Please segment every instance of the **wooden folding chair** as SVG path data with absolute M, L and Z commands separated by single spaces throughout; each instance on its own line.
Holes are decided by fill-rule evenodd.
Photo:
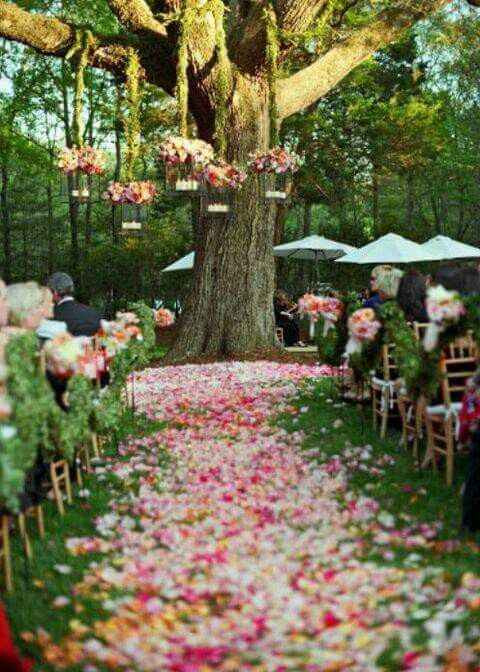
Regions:
M 425 406 L 425 419 L 427 434 L 427 451 L 422 466 L 427 466 L 430 462 L 435 471 L 437 467 L 437 456 L 445 456 L 446 468 L 446 480 L 448 487 L 453 483 L 455 449 L 457 444 L 456 437 L 456 430 L 458 414 L 461 406 L 461 400 L 465 392 L 468 381 L 476 371 L 478 363 L 477 355 L 465 355 L 464 352 L 472 352 L 472 344 L 467 342 L 456 342 L 448 346 L 447 350 L 449 354 L 457 355 L 452 357 L 442 356 L 439 364 L 441 380 L 441 404 Z
M 6 514 L 2 514 L 0 523 L 1 531 L 0 560 L 2 564 L 5 587 L 8 593 L 13 590 L 13 578 L 11 557 L 10 536 L 10 517 Z
M 424 395 L 415 400 L 410 399 L 406 393 L 399 392 L 397 401 L 402 423 L 402 444 L 405 449 L 411 447 L 413 456 L 417 463 L 419 459 L 419 443 L 423 433 L 423 421 L 426 403 Z
M 391 417 L 398 417 L 398 401 L 394 383 L 398 376 L 398 370 L 393 356 L 394 350 L 394 344 L 389 344 L 382 346 L 381 355 L 380 376 L 373 376 L 370 381 L 372 402 L 373 424 L 374 430 L 380 422 L 380 434 L 381 438 L 385 438 L 388 422 Z
M 414 322 L 412 326 L 416 337 L 418 341 L 423 341 L 424 336 L 427 329 L 429 325 L 428 323 L 424 323 Z
M 69 463 L 65 460 L 58 460 L 50 464 L 50 476 L 57 506 L 59 513 L 63 516 L 65 512 L 63 501 L 63 490 L 66 494 L 68 503 L 72 504 L 72 492 L 69 468 Z
M 276 328 L 276 338 L 281 345 L 284 345 L 284 335 L 283 328 Z

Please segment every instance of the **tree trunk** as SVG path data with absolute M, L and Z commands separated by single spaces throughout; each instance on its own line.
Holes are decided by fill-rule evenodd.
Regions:
M 11 265 L 12 261 L 11 246 L 11 225 L 10 212 L 8 198 L 8 171 L 6 166 L 2 165 L 0 168 L 1 176 L 1 186 L 0 199 L 3 236 L 4 266 L 3 277 L 6 283 L 11 282 Z
M 235 194 L 231 220 L 225 217 L 211 218 L 201 214 L 195 227 L 195 261 L 193 285 L 179 327 L 178 338 L 169 355 L 169 359 L 184 359 L 205 356 L 229 356 L 270 349 L 275 346 L 273 313 L 274 263 L 272 249 L 276 206 L 265 203 L 261 181 L 251 174 L 239 192 Z M 229 114 L 227 140 L 227 158 L 231 163 L 247 161 L 250 153 L 265 151 L 268 145 L 268 119 L 266 97 L 249 82 L 237 79 Z

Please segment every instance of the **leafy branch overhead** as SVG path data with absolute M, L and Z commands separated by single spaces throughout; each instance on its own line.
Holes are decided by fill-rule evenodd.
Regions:
M 118 73 L 124 73 L 129 47 L 134 46 L 138 52 L 145 79 L 172 94 L 177 86 L 177 74 L 188 73 L 189 109 L 197 118 L 218 101 L 218 84 L 224 88 L 232 78 L 263 82 L 266 88 L 272 89 L 272 65 L 276 75 L 275 104 L 280 120 L 312 104 L 334 87 L 355 67 L 384 45 L 394 40 L 413 23 L 449 4 L 452 0 L 386 0 L 374 3 L 360 0 L 245 0 L 230 3 L 219 0 L 161 0 L 148 3 L 144 0 L 104 0 L 117 22 L 118 30 L 108 34 L 95 34 L 89 54 L 90 65 Z M 70 17 L 28 12 L 15 3 L 0 0 L 0 36 L 28 45 L 46 55 L 65 57 L 75 44 L 78 27 Z M 225 9 L 224 30 L 219 30 L 218 17 L 223 15 Z M 480 0 L 465 0 L 470 6 L 480 6 Z M 271 47 L 273 26 L 276 34 L 276 48 Z M 181 69 L 177 65 L 179 58 L 184 60 Z M 188 26 L 181 21 L 188 16 Z M 224 40 L 224 45 L 219 44 L 219 36 Z

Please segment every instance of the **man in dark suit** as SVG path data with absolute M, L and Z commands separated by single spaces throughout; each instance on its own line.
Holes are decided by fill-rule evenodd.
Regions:
M 72 278 L 64 272 L 57 272 L 51 276 L 48 282 L 48 286 L 52 292 L 55 305 L 54 312 L 54 319 L 66 323 L 68 331 L 74 336 L 93 336 L 99 331 L 101 317 L 100 313 L 93 309 L 74 300 L 74 284 Z
M 66 323 L 68 332 L 74 336 L 93 336 L 99 331 L 101 315 L 95 310 L 74 300 L 74 284 L 72 278 L 67 274 L 60 271 L 51 276 L 48 282 L 48 286 L 52 292 L 55 305 L 54 310 L 54 320 Z M 66 382 L 54 376 L 48 371 L 47 376 L 54 391 L 56 400 L 59 405 L 63 410 L 67 410 L 64 399 L 64 395 L 67 388 Z M 102 385 L 108 384 L 108 374 L 104 374 L 101 381 Z

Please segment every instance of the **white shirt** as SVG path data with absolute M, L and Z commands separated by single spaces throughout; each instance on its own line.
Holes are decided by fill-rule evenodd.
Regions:
M 58 306 L 68 301 L 74 301 L 74 297 L 69 295 L 62 298 L 57 302 L 57 306 Z

